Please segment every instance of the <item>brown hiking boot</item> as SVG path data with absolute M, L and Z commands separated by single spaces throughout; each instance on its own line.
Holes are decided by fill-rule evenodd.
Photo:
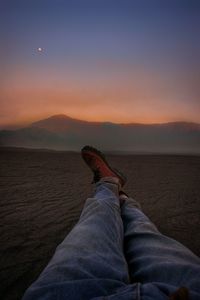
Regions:
M 126 178 L 122 173 L 115 169 L 110 167 L 104 155 L 98 150 L 90 146 L 84 146 L 81 151 L 82 157 L 86 163 L 93 172 L 94 174 L 93 183 L 94 183 L 98 182 L 101 178 L 106 177 L 113 177 L 118 178 L 119 182 L 122 187 L 126 182 Z

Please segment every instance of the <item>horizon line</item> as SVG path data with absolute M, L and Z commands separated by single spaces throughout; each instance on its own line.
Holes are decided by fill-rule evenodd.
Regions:
M 128 123 L 120 122 L 115 122 L 107 120 L 103 121 L 92 121 L 84 119 L 74 117 L 64 114 L 60 113 L 52 115 L 46 116 L 45 116 L 42 118 L 37 119 L 30 121 L 24 121 L 13 123 L 4 124 L 0 125 L 0 130 L 5 130 L 9 128 L 16 127 L 16 129 L 24 128 L 24 126 L 30 126 L 35 123 L 49 119 L 53 118 L 60 117 L 66 118 L 74 120 L 79 121 L 90 123 L 96 123 L 100 124 L 107 123 L 119 125 L 160 125 L 178 123 L 184 123 L 195 124 L 200 125 L 200 122 L 189 121 L 183 120 L 170 121 L 158 122 L 147 123 L 139 122 L 126 122 Z

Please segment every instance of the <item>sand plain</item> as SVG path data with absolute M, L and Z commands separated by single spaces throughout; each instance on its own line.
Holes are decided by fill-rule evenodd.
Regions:
M 28 286 L 35 280 L 51 258 L 57 246 L 77 222 L 86 199 L 92 192 L 91 180 L 92 175 L 78 153 L 19 149 L 12 149 L 0 148 L 0 256 L 0 296 L 2 300 L 20 299 Z M 192 250 L 195 254 L 200 255 L 200 238 L 199 234 L 200 222 L 200 156 L 166 155 L 109 155 L 108 158 L 112 165 L 122 170 L 128 176 L 128 180 L 125 191 L 141 203 L 143 210 L 157 226 L 162 233 L 176 239 Z

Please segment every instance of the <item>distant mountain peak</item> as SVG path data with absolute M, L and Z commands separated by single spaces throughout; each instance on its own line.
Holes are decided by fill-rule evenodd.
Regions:
M 43 124 L 47 124 L 59 122 L 66 122 L 72 120 L 76 120 L 64 114 L 57 114 L 46 118 L 38 120 L 38 121 L 33 122 L 30 126 L 38 126 Z
M 53 115 L 48 118 L 59 118 L 57 119 L 61 118 L 62 120 L 62 118 L 67 119 L 65 118 L 69 119 L 73 119 L 67 115 L 63 114 L 55 114 L 57 115 Z
M 58 114 L 48 117 L 48 118 L 37 121 L 31 124 L 30 127 L 45 129 L 54 132 L 61 132 L 59 133 L 65 132 L 74 126 L 80 126 L 80 128 L 82 124 L 89 123 L 86 121 L 84 121 L 72 118 L 64 114 Z
M 74 119 L 64 114 L 55 114 L 57 115 L 53 115 L 43 119 L 37 121 L 32 123 L 33 124 L 43 121 L 42 122 L 44 121 L 51 120 L 65 120 Z
M 69 127 L 69 125 L 75 124 L 80 125 L 85 125 L 104 124 L 104 122 L 92 122 L 75 118 L 70 117 L 64 114 L 57 114 L 35 122 L 29 125 L 32 127 L 37 127 L 49 129 L 49 128 L 53 129 L 53 127 L 59 129 L 65 128 L 65 129 Z M 60 128 L 61 127 L 63 128 Z

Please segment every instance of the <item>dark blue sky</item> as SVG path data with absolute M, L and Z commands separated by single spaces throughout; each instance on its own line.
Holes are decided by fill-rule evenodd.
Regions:
M 107 120 L 121 122 L 156 122 L 182 120 L 200 122 L 199 113 L 200 90 L 199 86 L 200 64 L 200 1 L 154 0 L 123 1 L 113 0 L 74 1 L 62 0 L 11 0 L 0 0 L 0 22 L 1 44 L 0 57 L 2 68 L 2 75 L 1 112 L 2 124 L 8 123 L 15 117 L 16 122 L 34 119 L 56 113 L 65 113 L 75 117 L 91 120 Z M 36 49 L 42 48 L 41 53 Z

